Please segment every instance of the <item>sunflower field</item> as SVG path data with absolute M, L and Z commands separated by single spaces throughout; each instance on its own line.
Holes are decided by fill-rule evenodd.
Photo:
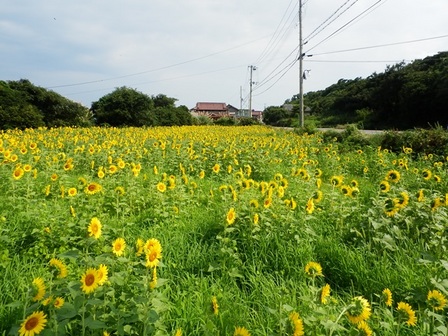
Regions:
M 303 135 L 264 127 L 187 126 L 159 128 L 68 128 L 15 130 L 0 132 L 0 335 L 243 335 L 422 335 L 447 335 L 448 259 L 447 249 L 448 207 L 448 158 L 431 153 L 415 153 L 411 147 L 403 147 L 399 153 L 371 146 L 347 148 L 319 133 Z

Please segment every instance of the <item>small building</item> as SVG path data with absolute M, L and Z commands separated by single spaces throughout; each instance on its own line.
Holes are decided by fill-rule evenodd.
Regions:
M 226 103 L 208 102 L 198 102 L 194 108 L 189 111 L 194 115 L 200 116 L 202 115 L 207 116 L 213 119 L 218 119 L 224 117 L 230 117 L 229 109 L 228 108 Z

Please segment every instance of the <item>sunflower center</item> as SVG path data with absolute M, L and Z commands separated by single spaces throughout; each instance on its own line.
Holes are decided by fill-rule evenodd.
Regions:
M 88 188 L 89 191 L 95 191 L 96 188 L 95 185 L 89 185 Z
M 25 325 L 25 330 L 30 331 L 34 329 L 38 324 L 39 320 L 37 317 L 30 317 L 32 318 L 28 319 Z
M 92 274 L 87 274 L 85 278 L 85 282 L 86 286 L 91 286 L 95 281 L 95 276 Z
M 116 251 L 120 251 L 122 246 L 121 245 L 121 244 L 117 242 L 115 245 L 115 249 Z

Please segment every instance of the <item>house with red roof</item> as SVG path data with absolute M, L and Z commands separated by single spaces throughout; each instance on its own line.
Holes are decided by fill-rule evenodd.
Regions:
M 230 114 L 226 103 L 214 102 L 197 102 L 195 108 L 191 109 L 191 113 L 197 115 L 197 116 L 204 115 L 209 117 L 213 119 L 218 119 L 224 117 L 230 117 Z

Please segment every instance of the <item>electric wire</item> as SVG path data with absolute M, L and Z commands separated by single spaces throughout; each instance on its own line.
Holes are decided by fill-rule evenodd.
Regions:
M 290 0 L 290 1 L 279 23 L 276 28 L 274 33 L 264 49 L 260 55 L 254 63 L 255 64 L 257 64 L 261 62 L 261 61 L 265 56 L 268 52 L 269 48 L 274 45 L 276 40 L 279 37 L 276 35 L 280 35 L 280 33 L 283 29 L 285 25 L 288 21 L 294 9 L 294 8 L 289 11 L 289 9 L 291 5 L 294 0 Z M 290 13 L 288 17 L 282 25 L 283 20 L 285 19 L 286 15 L 288 12 Z M 281 30 L 280 26 L 282 26 Z
M 337 29 L 332 33 L 315 45 L 306 51 L 305 50 L 305 54 L 306 54 L 332 37 L 351 23 L 353 22 L 364 14 L 368 11 L 370 10 L 382 1 L 384 0 L 379 0 L 359 14 Z
M 314 37 L 320 33 L 326 28 L 343 14 L 351 8 L 358 0 L 355 1 L 348 7 L 342 12 L 334 18 L 333 17 L 348 3 L 353 0 L 348 0 L 345 2 L 338 8 L 325 20 L 316 28 L 305 38 L 304 37 L 305 44 L 307 43 Z M 332 20 L 329 22 L 327 21 Z

